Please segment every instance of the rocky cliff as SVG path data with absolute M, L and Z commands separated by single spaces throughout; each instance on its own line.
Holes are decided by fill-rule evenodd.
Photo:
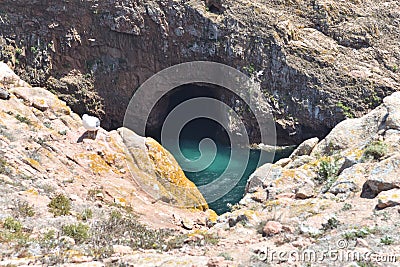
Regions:
M 167 238 L 173 238 L 177 229 L 197 229 L 215 221 L 217 215 L 211 210 L 207 210 L 207 204 L 198 189 L 187 179 L 177 163 L 169 152 L 152 139 L 141 137 L 125 128 L 110 132 L 100 129 L 95 140 L 89 137 L 82 125 L 81 118 L 56 96 L 44 88 L 31 86 L 22 80 L 4 63 L 0 62 L 1 91 L 0 104 L 0 206 L 0 247 L 1 253 L 0 266 L 11 264 L 25 264 L 25 260 L 13 262 L 12 258 L 39 257 L 42 264 L 53 264 L 70 261 L 72 256 L 80 258 L 81 252 L 69 255 L 67 251 L 75 245 L 94 236 L 89 230 L 99 233 L 104 230 L 104 235 L 98 235 L 96 240 L 91 239 L 91 258 L 102 257 L 113 254 L 113 245 L 120 245 L 167 249 L 168 245 Z M 134 231 L 135 238 L 130 241 L 121 241 L 125 232 L 118 233 L 117 229 L 124 231 Z M 114 228 L 127 222 L 126 229 Z M 60 254 L 54 255 L 55 248 L 61 248 Z M 146 184 L 150 184 L 152 191 L 146 190 Z M 107 238 L 115 239 L 112 245 Z M 46 238 L 53 241 L 46 243 Z M 154 231 L 155 229 L 171 229 Z
M 184 1 L 161 0 L 155 1 L 45 1 L 5 1 L 0 4 L 1 59 L 9 61 L 20 75 L 34 85 L 46 85 L 68 102 L 76 112 L 81 113 L 90 110 L 104 116 L 105 128 L 116 128 L 121 126 L 124 112 L 130 98 L 137 88 L 154 73 L 174 64 L 196 60 L 207 60 L 221 62 L 236 68 L 250 75 L 258 74 L 262 92 L 273 108 L 277 121 L 278 136 L 281 143 L 298 142 L 312 136 L 322 137 L 340 121 L 347 117 L 360 116 L 380 104 L 383 97 L 399 89 L 399 3 L 395 1 L 366 0 L 362 1 L 301 0 L 297 1 L 198 0 Z
M 43 88 L 30 86 L 11 71 L 4 62 L 0 66 L 0 76 L 6 78 L 0 96 L 0 266 L 17 265 L 108 266 L 134 265 L 144 266 L 296 266 L 300 263 L 311 264 L 316 262 L 331 266 L 398 266 L 400 251 L 399 223 L 400 187 L 398 179 L 400 159 L 400 92 L 383 99 L 384 103 L 363 117 L 342 121 L 322 140 L 312 138 L 302 143 L 290 156 L 275 163 L 261 166 L 249 179 L 245 197 L 228 212 L 218 217 L 212 210 L 199 211 L 206 208 L 201 196 L 191 182 L 187 181 L 171 155 L 152 139 L 141 137 L 125 128 L 109 132 L 101 129 L 95 140 L 88 139 L 80 119 L 65 103 Z M 180 209 L 175 206 L 192 206 L 198 209 Z M 279 259 L 276 253 L 282 253 Z

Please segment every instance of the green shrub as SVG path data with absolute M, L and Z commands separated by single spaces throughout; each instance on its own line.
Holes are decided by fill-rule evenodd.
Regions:
M 64 225 L 62 228 L 62 232 L 63 234 L 72 238 L 77 242 L 80 243 L 84 241 L 89 238 L 89 226 L 82 223 L 77 223 L 79 224 L 74 224 Z
M 389 236 L 384 236 L 386 237 L 381 238 L 380 242 L 385 245 L 390 245 L 394 243 L 394 242 L 393 238 Z
M 225 260 L 232 261 L 234 260 L 232 256 L 228 253 L 227 252 L 223 252 L 218 255 L 219 256 L 220 256 L 224 258 Z
M 6 173 L 7 167 L 7 163 L 5 159 L 1 158 L 0 159 L 0 174 L 2 174 Z
M 54 230 L 51 230 L 47 231 L 45 234 L 44 232 L 43 239 L 46 240 L 52 240 L 55 236 L 55 232 Z
M 36 214 L 35 213 L 33 206 L 29 205 L 30 204 L 26 201 L 22 201 L 24 202 L 17 202 L 16 206 L 17 215 L 19 216 L 28 217 L 32 217 Z
M 327 158 L 321 160 L 318 166 L 318 172 L 319 176 L 317 179 L 320 184 L 322 184 L 324 182 L 337 175 L 339 168 L 338 164 L 337 163 L 337 159 L 335 158 Z
M 123 216 L 118 211 L 113 211 L 110 215 L 108 220 L 106 220 L 92 226 L 91 233 L 92 233 L 90 243 L 94 246 L 93 250 L 102 255 L 102 257 L 109 257 L 112 253 L 111 244 L 119 244 L 129 246 L 135 249 L 139 248 L 146 249 L 153 249 L 166 250 L 171 249 L 173 240 L 171 238 L 174 232 L 172 230 L 164 229 L 156 230 L 147 228 L 147 227 L 139 222 L 134 216 L 130 214 Z M 180 242 L 176 242 L 174 246 L 182 247 L 184 238 L 182 237 Z M 167 239 L 171 241 L 171 246 L 169 246 Z
M 12 232 L 16 233 L 21 232 L 22 226 L 22 224 L 17 220 L 12 217 L 7 217 L 4 222 L 4 228 Z
M 38 52 L 38 48 L 34 46 L 31 46 L 30 49 L 31 52 L 35 54 Z
M 31 125 L 32 123 L 30 119 L 26 117 L 19 115 L 21 114 L 16 114 L 15 117 L 16 119 L 23 123 L 28 124 L 26 125 Z
M 362 227 L 364 228 L 352 230 L 344 233 L 343 236 L 346 240 L 354 240 L 357 238 L 363 238 L 371 234 L 371 230 L 369 228 L 365 227 Z
M 318 166 L 318 175 L 316 179 L 319 184 L 323 184 L 325 183 L 324 187 L 322 190 L 323 193 L 327 192 L 334 182 L 337 180 L 338 176 L 337 176 L 339 169 L 338 158 L 336 157 L 329 157 L 321 160 Z
M 325 231 L 334 229 L 338 227 L 340 223 L 335 217 L 332 217 L 328 219 L 327 223 L 322 224 L 323 228 L 324 231 L 325 229 Z
M 67 134 L 67 130 L 61 130 L 63 131 L 58 131 L 59 134 L 63 136 L 65 136 Z
M 344 117 L 350 118 L 354 118 L 354 114 L 352 113 L 351 108 L 345 105 L 341 102 L 339 101 L 336 106 L 341 109 L 343 113 L 346 116 Z
M 78 218 L 84 221 L 88 221 L 87 220 L 92 218 L 93 216 L 93 211 L 90 209 L 85 209 L 85 210 L 80 213 L 82 214 L 79 214 Z
M 345 203 L 342 208 L 342 211 L 346 211 L 351 209 L 352 207 L 352 205 L 348 203 Z
M 16 47 L 15 52 L 17 55 L 21 55 L 23 51 L 21 48 L 17 48 Z
M 54 214 L 54 216 L 68 215 L 70 214 L 71 206 L 70 199 L 65 196 L 61 194 L 60 194 L 51 200 L 52 201 L 48 204 L 49 210 L 50 212 Z
M 122 219 L 122 215 L 121 212 L 114 210 L 110 213 L 110 220 L 115 221 L 121 220 Z
M 381 141 L 375 141 L 368 145 L 365 149 L 363 156 L 364 159 L 372 158 L 376 160 L 386 155 L 387 153 L 387 146 Z
M 204 239 L 206 244 L 210 244 L 214 245 L 218 244 L 219 240 L 218 236 L 214 235 L 214 234 L 205 233 L 201 235 L 205 236 L 204 237 Z

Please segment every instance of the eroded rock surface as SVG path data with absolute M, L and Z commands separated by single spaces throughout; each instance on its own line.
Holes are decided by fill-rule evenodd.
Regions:
M 10 94 L 10 99 L 0 99 L 0 207 L 0 248 L 1 254 L 0 265 L 42 264 L 81 263 L 104 265 L 99 259 L 104 259 L 114 254 L 133 254 L 133 249 L 146 248 L 169 250 L 181 245 L 169 241 L 182 234 L 187 234 L 181 224 L 181 220 L 191 221 L 193 230 L 205 229 L 208 225 L 216 222 L 216 213 L 207 209 L 207 205 L 203 197 L 194 184 L 187 179 L 173 157 L 154 140 L 141 137 L 126 129 L 131 134 L 131 142 L 124 140 L 118 131 L 108 131 L 100 129 L 95 140 L 89 138 L 82 124 L 81 118 L 68 107 L 66 103 L 44 88 L 31 86 L 23 82 L 7 67 L 5 72 L 0 72 L 6 79 L 8 83 L 0 83 Z M 159 198 L 145 191 L 143 182 L 147 179 L 148 184 L 158 185 Z M 60 252 L 55 257 L 52 249 L 56 249 Z M 129 139 L 130 135 L 124 134 L 124 139 Z M 91 251 L 84 255 L 83 250 Z M 131 237 L 127 241 L 126 234 Z

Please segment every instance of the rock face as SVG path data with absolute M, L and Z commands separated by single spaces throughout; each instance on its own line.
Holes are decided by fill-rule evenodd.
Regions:
M 3 179 L 6 183 L 10 182 L 18 184 L 20 179 L 24 178 L 31 182 L 23 182 L 23 188 L 31 190 L 45 199 L 52 195 L 46 195 L 46 185 L 54 187 L 51 191 L 66 191 L 74 195 L 72 199 L 81 201 L 87 198 L 88 191 L 92 190 L 93 195 L 88 197 L 99 200 L 113 202 L 119 206 L 130 207 L 137 201 L 132 194 L 141 191 L 141 182 L 150 184 L 158 187 L 161 203 L 169 201 L 176 206 L 190 208 L 207 209 L 207 205 L 204 199 L 193 183 L 186 178 L 179 166 L 170 153 L 153 140 L 140 137 L 126 129 L 108 132 L 101 129 L 96 140 L 87 140 L 81 118 L 70 109 L 65 103 L 46 89 L 39 87 L 32 87 L 19 79 L 11 70 L 4 67 L 4 63 L 0 63 L 0 75 L 9 82 L 0 85 L 6 87 L 11 94 L 8 100 L 0 100 L 0 174 L 11 178 Z M 135 184 L 131 177 L 146 177 L 146 179 L 136 180 L 140 184 Z M 82 183 L 83 189 L 75 190 Z M 71 187 L 63 188 L 70 183 Z M 126 172 L 128 166 L 131 172 Z M 121 136 L 123 130 L 124 140 Z
M 398 1 L 384 2 L 377 0 L 339 2 L 330 0 L 281 2 L 283 1 L 171 1 L 167 0 L 153 1 L 90 1 L 72 0 L 67 4 L 48 1 L 5 0 L 0 5 L 6 16 L 0 25 L 1 36 L 1 59 L 6 60 L 15 67 L 18 73 L 35 85 L 46 85 L 59 93 L 78 113 L 86 113 L 87 109 L 96 110 L 101 117 L 103 110 L 108 114 L 103 123 L 107 128 L 121 127 L 125 109 L 132 94 L 151 75 L 167 67 L 178 63 L 196 60 L 208 60 L 224 63 L 252 75 L 259 73 L 257 80 L 261 83 L 261 91 L 273 108 L 281 143 L 288 142 L 299 142 L 313 136 L 323 137 L 335 125 L 346 117 L 360 116 L 378 105 L 383 97 L 399 89 L 399 42 L 400 30 L 395 23 L 393 11 L 399 8 Z M 75 103 L 67 94 L 85 97 L 87 103 Z M 83 92 L 91 92 L 92 97 L 87 98 Z M 79 77 L 76 82 L 71 76 Z M 214 88 L 218 95 L 223 93 Z
M 246 193 L 252 193 L 266 191 L 269 199 L 275 199 L 281 194 L 295 194 L 296 198 L 302 199 L 332 194 L 338 197 L 349 198 L 351 193 L 355 193 L 364 198 L 374 198 L 378 196 L 379 200 L 378 207 L 382 208 L 393 205 L 395 197 L 394 193 L 381 198 L 379 196 L 389 190 L 397 190 L 400 186 L 398 179 L 400 167 L 399 150 L 400 133 L 397 129 L 397 117 L 400 113 L 400 92 L 396 92 L 384 99 L 383 104 L 361 118 L 349 119 L 340 123 L 322 140 L 316 145 L 313 139 L 303 142 L 292 154 L 288 160 L 280 160 L 286 164 L 266 164 L 257 169 L 250 177 L 246 187 Z
M 151 138 L 147 138 L 139 136 L 132 131 L 126 128 L 121 128 L 117 131 L 120 133 L 129 152 L 133 159 L 128 158 L 129 166 L 137 183 L 148 193 L 157 200 L 161 200 L 180 207 L 195 207 L 201 209 L 208 209 L 207 203 L 197 188 L 191 181 L 187 179 L 185 175 L 172 155 L 159 144 L 158 142 Z M 138 174 L 138 169 L 144 173 Z

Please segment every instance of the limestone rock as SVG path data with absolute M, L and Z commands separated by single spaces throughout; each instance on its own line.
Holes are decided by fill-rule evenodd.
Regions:
M 283 158 L 274 163 L 276 165 L 281 166 L 279 167 L 284 167 L 290 163 L 291 161 L 291 159 L 289 158 Z
M 120 128 L 118 131 L 122 137 L 129 153 L 128 164 L 129 168 L 137 174 L 134 178 L 141 187 L 154 198 L 175 205 L 182 207 L 195 207 L 199 209 L 208 209 L 207 203 L 195 185 L 187 178 L 178 164 L 172 155 L 153 139 L 141 137 L 132 131 L 126 128 Z
M 295 198 L 298 199 L 307 199 L 315 196 L 316 195 L 315 188 L 314 184 L 308 183 L 305 184 L 305 185 L 297 189 L 295 189 Z
M 131 247 L 123 245 L 114 245 L 112 246 L 113 250 L 113 253 L 122 254 L 130 254 L 134 251 L 133 250 Z
M 27 83 L 24 81 L 17 75 L 14 72 L 6 63 L 2 62 L 0 62 L 0 81 L 1 81 L 11 87 L 20 86 L 29 86 L 28 83 Z
M 306 155 L 310 155 L 310 154 L 314 148 L 318 143 L 319 142 L 319 138 L 315 137 L 307 140 L 306 140 L 297 147 L 290 156 L 290 157 L 288 158 L 293 159 L 300 156 Z
M 396 92 L 391 95 L 385 98 L 383 102 L 388 111 L 388 116 L 386 122 L 386 126 L 389 130 L 390 129 L 400 130 L 400 92 Z
M 348 119 L 343 121 L 333 128 L 331 132 L 320 142 L 316 146 L 312 151 L 311 156 L 318 157 L 318 156 L 329 155 L 335 151 L 344 151 L 348 149 L 361 147 L 371 142 L 371 141 L 380 128 L 384 123 L 386 118 L 387 112 L 386 108 L 384 106 L 380 106 L 362 117 L 354 119 Z
M 269 236 L 273 235 L 278 234 L 283 231 L 283 227 L 282 224 L 276 221 L 268 221 L 263 228 L 263 234 L 267 235 L 265 236 Z
M 315 160 L 315 158 L 308 155 L 300 155 L 302 156 L 298 156 L 294 157 L 294 160 L 293 160 L 288 164 L 285 166 L 285 168 L 290 169 L 294 169 L 311 162 Z
M 264 187 L 264 183 L 267 178 L 267 177 L 271 177 L 270 179 L 272 180 L 280 176 L 281 170 L 282 168 L 278 166 L 274 166 L 273 164 L 267 163 L 256 169 L 256 171 L 250 176 L 246 185 L 245 193 L 250 193 L 255 192 L 258 188 L 262 188 Z
M 339 194 L 348 194 L 351 192 L 356 192 L 361 191 L 363 186 L 366 181 L 368 173 L 367 168 L 367 164 L 356 164 L 349 168 L 347 168 L 339 175 L 337 179 L 332 185 L 329 190 L 329 192 L 336 195 Z
M 11 99 L 10 98 L 10 94 L 5 88 L 1 87 L 0 88 L 0 99 L 5 100 Z
M 388 207 L 390 207 L 400 205 L 400 189 L 394 189 L 383 192 L 381 192 L 378 196 L 378 201 L 377 208 L 382 209 Z
M 91 262 L 93 259 L 93 257 L 89 256 L 74 256 L 71 258 L 71 262 L 74 263 L 84 263 Z
M 265 198 L 273 199 L 278 195 L 284 193 L 291 193 L 296 194 L 296 197 L 302 199 L 314 196 L 314 190 L 315 184 L 313 180 L 317 175 L 313 170 L 305 168 L 288 169 L 272 164 L 267 163 L 256 170 L 250 177 L 246 186 L 246 193 L 252 193 L 256 194 L 254 198 L 259 198 L 258 195 L 261 189 L 267 193 Z
M 372 198 L 379 194 L 380 192 L 389 190 L 397 188 L 400 188 L 400 183 L 399 179 L 400 175 L 400 154 L 395 154 L 395 155 L 376 164 L 372 170 L 368 178 L 363 187 L 362 197 Z
M 192 230 L 194 227 L 194 222 L 189 219 L 185 218 L 181 221 L 183 227 L 188 230 Z
M 368 243 L 365 239 L 359 238 L 357 238 L 356 241 L 356 247 L 361 247 L 368 248 L 370 247 Z

